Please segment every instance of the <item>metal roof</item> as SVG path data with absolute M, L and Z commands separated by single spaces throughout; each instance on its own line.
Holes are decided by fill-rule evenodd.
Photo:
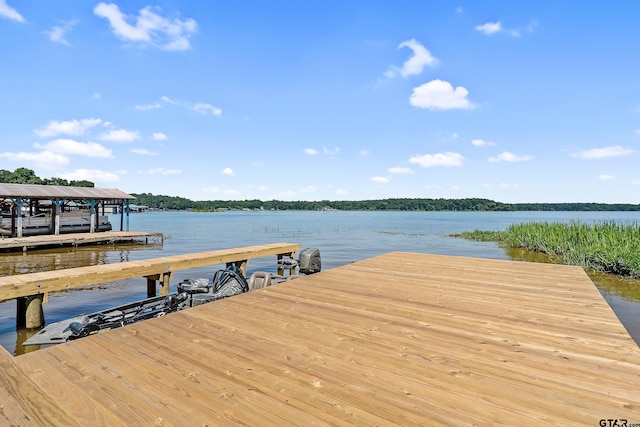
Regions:
M 8 198 L 43 199 L 47 200 L 56 199 L 79 200 L 133 200 L 135 197 L 116 189 L 62 186 L 44 185 L 21 184 L 0 183 L 0 198 Z

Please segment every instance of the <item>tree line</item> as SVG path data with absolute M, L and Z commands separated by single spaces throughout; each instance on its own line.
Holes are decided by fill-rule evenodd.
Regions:
M 480 198 L 458 199 L 441 199 L 399 198 L 356 201 L 331 201 L 327 200 L 315 201 L 286 201 L 274 200 L 262 201 L 257 199 L 249 200 L 234 200 L 192 201 L 187 198 L 156 195 L 149 193 L 134 193 L 130 194 L 136 198 L 135 204 L 157 209 L 166 209 L 206 211 L 239 210 L 247 209 L 252 210 L 314 210 L 407 211 L 513 211 L 514 209 L 511 205 Z
M 229 210 L 327 210 L 392 211 L 551 211 L 640 211 L 640 205 L 634 204 L 572 203 L 524 203 L 508 204 L 481 198 L 449 199 L 409 198 L 399 198 L 353 201 L 284 201 L 276 200 L 262 201 L 257 199 L 247 200 L 229 200 L 195 201 L 182 197 L 162 195 L 155 195 L 151 193 L 131 193 L 136 199 L 135 204 L 161 210 L 191 210 L 207 212 Z M 38 177 L 32 169 L 18 168 L 12 172 L 0 168 L 0 183 L 6 183 L 94 187 L 94 183 L 86 180 L 70 181 L 60 178 L 43 179 Z
M 86 180 L 75 180 L 69 181 L 65 179 L 52 177 L 43 179 L 37 176 L 33 170 L 26 168 L 18 168 L 12 172 L 4 169 L 0 169 L 0 183 L 30 184 L 43 185 L 53 185 L 79 187 L 93 187 L 95 186 L 93 182 Z

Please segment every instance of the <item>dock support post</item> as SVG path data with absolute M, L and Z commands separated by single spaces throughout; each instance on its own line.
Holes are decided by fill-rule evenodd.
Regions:
M 38 294 L 25 297 L 17 298 L 16 325 L 17 329 L 30 329 L 41 328 L 45 322 L 44 314 L 42 306 L 44 299 L 44 294 Z
M 54 212 L 55 212 L 54 227 L 54 235 L 59 235 L 60 233 L 61 217 L 61 206 L 63 205 L 64 201 L 59 199 L 55 199 L 53 202 Z
M 129 231 L 129 221 L 130 207 L 129 202 L 127 199 L 125 202 L 126 221 L 126 227 L 125 231 Z
M 147 282 L 147 298 L 151 298 L 156 296 L 156 279 L 152 276 L 146 276 Z
M 16 217 L 17 221 L 16 230 L 16 237 L 21 238 L 23 237 L 23 231 L 22 226 L 23 228 L 22 213 L 22 208 L 24 204 L 24 200 L 20 198 L 17 199 L 13 201 L 15 208 L 17 212 Z
M 151 298 L 156 296 L 156 285 L 159 280 L 160 282 L 160 289 L 159 296 L 168 295 L 170 292 L 170 281 L 172 273 L 170 271 L 166 271 L 155 275 L 145 276 L 147 280 L 147 297 Z
M 95 200 L 89 200 L 90 210 L 90 233 L 94 233 L 97 225 L 97 219 L 96 204 L 99 203 Z
M 280 262 L 285 259 L 286 256 L 292 260 L 296 259 L 295 258 L 295 252 L 290 252 L 292 253 L 288 253 L 278 254 L 277 257 L 278 267 L 277 274 L 282 275 L 280 276 L 284 275 L 285 268 L 283 266 L 282 267 Z M 289 275 L 291 276 L 295 274 L 295 264 L 291 264 L 293 265 L 289 268 Z
M 242 261 L 229 262 L 225 264 L 227 268 L 233 265 L 239 268 L 243 276 L 246 277 L 246 275 L 248 260 L 240 260 Z
M 170 292 L 170 284 L 171 272 L 165 272 L 160 275 L 160 290 L 159 294 L 162 296 L 164 295 L 168 295 Z

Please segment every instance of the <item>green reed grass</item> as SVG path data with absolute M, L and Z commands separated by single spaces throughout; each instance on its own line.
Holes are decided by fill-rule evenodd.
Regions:
M 568 223 L 552 222 L 535 222 L 511 225 L 505 232 L 485 232 L 477 230 L 454 235 L 473 240 L 496 241 L 502 246 L 521 248 L 546 254 L 557 263 L 580 266 L 584 268 L 627 277 L 640 278 L 640 226 L 635 222 L 620 223 L 613 221 L 606 221 L 594 223 L 586 223 L 575 220 Z

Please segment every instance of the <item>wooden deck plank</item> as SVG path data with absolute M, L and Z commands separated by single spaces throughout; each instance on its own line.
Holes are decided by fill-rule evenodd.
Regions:
M 15 366 L 13 359 L 0 362 L 0 405 L 2 409 L 0 413 L 0 419 L 3 419 L 3 425 L 15 426 L 48 425 L 82 426 L 83 424 L 69 416 L 62 410 L 55 400 L 55 395 L 51 394 L 49 390 L 45 391 L 25 376 L 23 371 Z M 37 367 L 35 372 L 37 376 Z
M 640 421 L 640 350 L 582 269 L 556 265 L 394 252 L 90 337 L 0 361 L 0 389 L 10 389 L 13 400 L 4 395 L 8 411 L 2 412 L 16 422 L 21 421 L 20 407 L 33 420 L 65 419 L 82 426 L 92 415 L 108 424 L 175 425 L 404 425 L 599 425 L 599 419 L 622 418 L 633 424 Z M 41 404 L 28 407 L 29 397 L 44 396 Z M 22 376 L 28 386 L 17 386 Z

